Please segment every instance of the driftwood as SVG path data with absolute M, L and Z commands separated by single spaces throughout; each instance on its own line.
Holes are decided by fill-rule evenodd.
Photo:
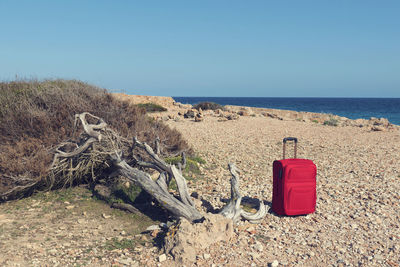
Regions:
M 241 207 L 241 203 L 242 197 L 239 191 L 239 178 L 238 171 L 235 165 L 230 163 L 228 167 L 232 175 L 231 182 L 231 198 L 227 205 L 221 210 L 220 214 L 228 218 L 232 219 L 234 223 L 238 222 L 242 218 L 254 223 L 258 222 L 266 216 L 267 212 L 266 206 L 261 201 L 259 209 L 256 213 L 252 213 L 244 211 Z
M 84 113 L 75 115 L 75 124 L 78 120 L 81 122 L 86 138 L 81 145 L 66 143 L 61 144 L 55 150 L 55 154 L 51 170 L 58 173 L 67 168 L 71 176 L 74 171 L 89 165 L 82 166 L 81 162 L 77 163 L 77 166 L 72 166 L 68 159 L 77 157 L 86 153 L 90 150 L 101 155 L 104 163 L 113 166 L 114 172 L 110 175 L 109 180 L 117 173 L 125 177 L 135 184 L 139 186 L 157 200 L 161 206 L 168 210 L 171 214 L 178 218 L 184 218 L 192 222 L 197 222 L 202 221 L 203 215 L 196 209 L 193 201 L 189 193 L 186 181 L 182 174 L 182 169 L 186 164 L 186 158 L 184 153 L 182 153 L 182 162 L 177 166 L 166 163 L 159 155 L 161 149 L 159 139 L 155 140 L 155 152 L 148 144 L 140 142 L 136 137 L 131 141 L 124 139 L 107 127 L 107 124 L 101 119 L 86 112 Z M 264 218 L 267 212 L 263 203 L 261 202 L 258 212 L 253 214 L 245 211 L 240 207 L 242 198 L 239 192 L 239 176 L 236 168 L 234 164 L 227 165 L 232 175 L 231 182 L 231 198 L 227 205 L 221 210 L 220 214 L 231 219 L 235 223 L 242 218 L 253 222 L 257 222 Z M 126 147 L 130 147 L 131 150 L 139 149 L 145 152 L 150 160 L 144 161 L 135 157 L 133 152 L 127 155 Z M 175 196 L 169 192 L 168 187 L 173 178 L 176 183 L 179 196 Z M 140 169 L 146 169 L 147 168 L 155 170 L 159 173 L 159 177 L 154 181 L 149 174 Z M 72 152 L 66 152 L 61 149 L 67 145 L 72 145 L 76 147 Z M 97 120 L 98 124 L 91 124 L 87 122 L 86 117 L 91 117 Z M 92 179 L 95 180 L 95 172 L 92 168 Z M 131 209 L 131 207 L 119 206 L 116 208 Z

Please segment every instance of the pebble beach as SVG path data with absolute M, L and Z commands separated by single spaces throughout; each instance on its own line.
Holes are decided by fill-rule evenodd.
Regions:
M 56 192 L 56 199 L 45 201 L 50 191 L 39 198 L 26 199 L 4 203 L 0 208 L 0 265 L 9 266 L 178 266 L 338 266 L 400 266 L 400 126 L 389 124 L 386 119 L 352 120 L 332 115 L 234 106 L 228 106 L 223 110 L 194 110 L 192 106 L 178 103 L 169 97 L 130 96 L 121 94 L 115 96 L 134 104 L 153 102 L 166 107 L 169 111 L 149 114 L 155 119 L 162 121 L 182 134 L 197 155 L 207 162 L 199 167 L 201 173 L 193 180 L 188 180 L 188 187 L 198 209 L 205 213 L 210 206 L 215 209 L 222 208 L 230 197 L 230 175 L 227 163 L 234 163 L 240 171 L 240 191 L 244 199 L 263 202 L 270 209 L 272 198 L 272 165 L 274 160 L 282 159 L 282 138 L 291 136 L 299 138 L 297 157 L 313 160 L 317 167 L 317 205 L 315 213 L 303 216 L 278 216 L 270 210 L 266 217 L 258 224 L 242 221 L 230 228 L 229 237 L 212 235 L 207 246 L 197 240 L 192 244 L 186 260 L 179 261 L 152 242 L 160 230 L 132 235 L 135 227 L 130 219 L 118 214 L 106 204 L 92 199 L 88 190 L 82 188 L 65 199 L 64 195 L 71 191 Z M 293 157 L 293 146 L 287 144 L 287 157 Z M 207 235 L 209 228 L 201 234 Z
M 222 200 L 230 197 L 230 175 L 227 169 L 228 162 L 233 162 L 241 171 L 241 181 L 240 188 L 243 196 L 259 199 L 270 205 L 272 200 L 272 161 L 282 158 L 282 138 L 292 136 L 299 138 L 298 157 L 313 160 L 317 167 L 317 208 L 315 213 L 306 216 L 284 217 L 271 213 L 259 224 L 239 223 L 235 230 L 235 236 L 231 242 L 216 244 L 202 253 L 212 256 L 205 258 L 200 256 L 198 261 L 201 266 L 264 266 L 275 264 L 290 266 L 399 266 L 400 258 L 400 182 L 400 133 L 398 129 L 387 131 L 374 131 L 364 128 L 349 126 L 336 127 L 295 120 L 280 120 L 275 118 L 260 116 L 241 116 L 236 120 L 221 121 L 218 117 L 204 115 L 201 123 L 188 119 L 167 120 L 167 124 L 181 132 L 198 154 L 207 161 L 207 168 L 203 169 L 205 179 L 190 188 L 215 207 L 223 206 Z M 292 156 L 292 149 L 289 144 L 287 148 L 288 157 Z

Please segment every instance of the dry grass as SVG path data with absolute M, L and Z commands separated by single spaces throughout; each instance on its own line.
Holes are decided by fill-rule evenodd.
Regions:
M 54 154 L 52 149 L 58 144 L 67 140 L 77 140 L 80 133 L 75 131 L 74 124 L 74 115 L 78 113 L 87 112 L 102 118 L 116 131 L 122 136 L 129 139 L 136 136 L 141 140 L 151 143 L 155 140 L 156 136 L 160 138 L 164 153 L 170 156 L 189 149 L 187 144 L 176 130 L 172 130 L 164 124 L 154 121 L 145 115 L 145 109 L 116 100 L 105 90 L 76 80 L 46 80 L 44 81 L 17 81 L 0 83 L 0 194 L 14 187 L 23 186 L 30 182 L 48 179 L 50 165 Z M 25 196 L 40 188 L 34 188 L 28 192 L 24 192 Z M 20 197 L 18 194 L 10 197 Z

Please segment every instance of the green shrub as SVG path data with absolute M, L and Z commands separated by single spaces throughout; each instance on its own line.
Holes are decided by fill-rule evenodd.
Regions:
M 195 162 L 197 162 L 201 164 L 205 164 L 206 162 L 205 160 L 198 156 L 193 156 L 195 157 L 190 157 L 189 160 L 191 160 Z
M 206 162 L 205 160 L 201 158 L 196 156 L 197 157 L 187 157 L 186 161 L 186 165 L 184 171 L 183 169 L 184 174 L 185 172 L 189 174 L 189 173 L 200 174 L 199 164 L 205 164 Z M 178 165 L 178 163 L 182 162 L 182 157 L 180 156 L 176 156 L 178 157 L 170 157 L 165 159 L 165 162 L 169 164 Z
M 164 107 L 160 105 L 153 103 L 140 103 L 142 104 L 137 104 L 138 107 L 145 109 L 145 111 L 150 113 L 155 112 L 163 112 L 168 110 Z
M 199 110 L 201 108 L 203 110 L 215 110 L 219 109 L 223 110 L 224 108 L 225 107 L 221 105 L 213 102 L 202 102 L 193 106 L 193 108 Z
M 175 156 L 177 157 L 173 157 L 165 158 L 164 160 L 166 163 L 176 165 L 180 162 L 182 162 L 182 157 L 180 156 Z
M 338 126 L 338 120 L 333 118 L 329 118 L 331 119 L 324 121 L 323 125 L 334 126 Z

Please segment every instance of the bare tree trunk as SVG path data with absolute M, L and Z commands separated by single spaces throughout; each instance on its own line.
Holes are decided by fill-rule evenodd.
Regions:
M 200 220 L 203 216 L 192 206 L 180 201 L 168 192 L 164 186 L 160 187 L 155 181 L 154 182 L 148 174 L 137 169 L 131 167 L 124 161 L 116 161 L 116 165 L 120 169 L 120 173 L 125 177 L 135 183 L 139 185 L 148 193 L 155 198 L 158 202 L 175 216 L 178 217 L 182 217 L 190 221 L 194 222 Z

